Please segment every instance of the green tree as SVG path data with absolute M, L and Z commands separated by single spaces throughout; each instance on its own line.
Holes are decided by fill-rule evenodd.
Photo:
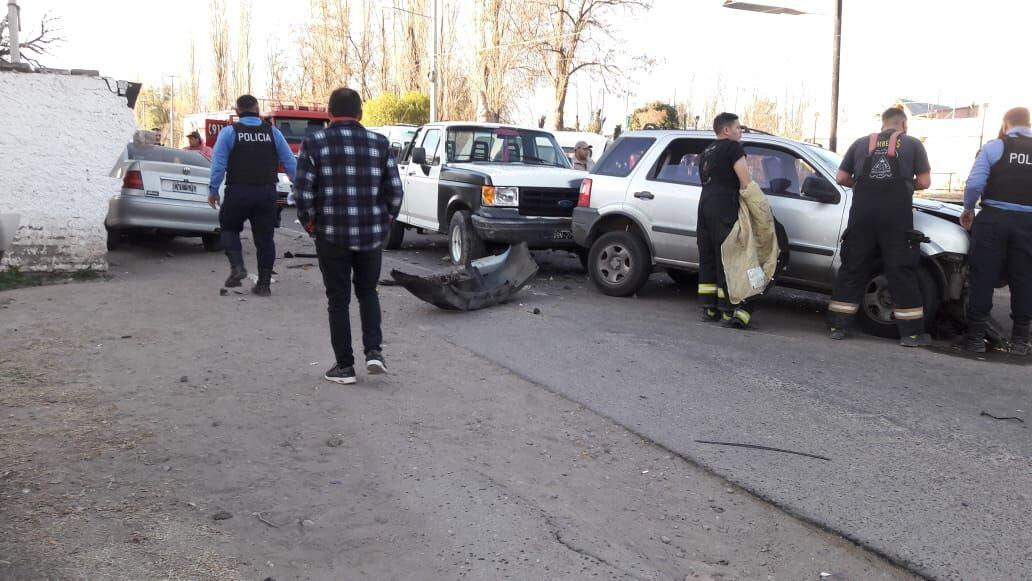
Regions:
M 171 121 L 171 88 L 168 84 L 160 86 L 146 86 L 140 91 L 134 111 L 136 118 L 137 126 L 141 129 L 149 130 L 155 127 L 161 128 L 166 136 L 170 136 L 169 128 Z
M 678 117 L 677 110 L 671 105 L 658 101 L 647 104 L 635 110 L 631 118 L 629 126 L 631 130 L 639 130 L 647 127 L 658 129 L 674 129 L 678 128 Z
M 429 96 L 423 93 L 412 91 L 400 97 L 392 93 L 386 93 L 366 101 L 363 106 L 363 123 L 369 126 L 404 124 L 420 125 L 429 122 Z

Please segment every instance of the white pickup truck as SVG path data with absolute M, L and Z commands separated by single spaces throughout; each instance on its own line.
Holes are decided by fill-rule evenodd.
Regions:
M 572 237 L 571 218 L 585 172 L 574 170 L 552 134 L 546 131 L 483 123 L 449 122 L 421 126 L 398 160 L 405 195 L 402 207 L 386 245 L 387 250 L 400 247 L 406 228 L 448 234 L 451 260 L 461 265 L 487 254 L 489 245 L 506 245 L 525 241 L 533 248 L 567 248 L 577 250 Z

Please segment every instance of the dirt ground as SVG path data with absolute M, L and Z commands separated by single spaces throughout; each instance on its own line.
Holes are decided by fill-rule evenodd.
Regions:
M 272 299 L 217 292 L 225 271 L 222 255 L 206 254 L 195 241 L 154 241 L 113 253 L 111 280 L 2 292 L 0 303 L 0 579 L 274 579 L 725 579 L 731 580 L 908 579 L 913 577 L 838 537 L 811 527 L 594 413 L 438 337 L 425 319 L 429 308 L 397 287 L 382 287 L 389 374 L 343 388 L 320 379 L 331 363 L 320 274 L 302 261 L 280 262 Z M 300 248 L 303 241 L 281 234 L 280 251 Z M 517 348 L 498 329 L 498 348 Z

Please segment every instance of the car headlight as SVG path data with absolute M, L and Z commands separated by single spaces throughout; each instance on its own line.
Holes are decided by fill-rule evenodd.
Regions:
M 518 207 L 519 203 L 518 187 L 506 187 L 482 186 L 482 205 L 498 207 Z

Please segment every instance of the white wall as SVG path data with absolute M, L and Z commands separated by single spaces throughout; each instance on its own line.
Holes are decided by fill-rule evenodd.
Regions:
M 118 181 L 107 176 L 123 148 L 131 138 L 136 125 L 125 98 L 112 93 L 103 79 L 97 77 L 13 72 L 0 72 L 0 212 L 21 213 L 20 227 L 12 246 L 4 256 L 0 268 L 15 266 L 25 271 L 72 271 L 88 268 L 106 271 L 106 235 L 103 225 L 109 198 L 120 189 Z

